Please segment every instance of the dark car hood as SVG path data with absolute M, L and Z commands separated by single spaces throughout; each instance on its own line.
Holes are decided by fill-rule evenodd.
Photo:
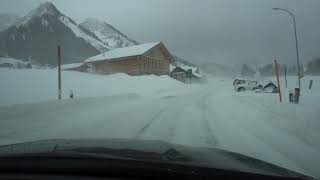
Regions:
M 115 139 L 61 139 L 57 140 L 48 140 L 38 141 L 2 146 L 0 146 L 0 157 L 4 156 L 20 154 L 46 153 L 63 152 L 74 152 L 91 154 L 110 155 L 144 161 L 162 161 L 200 166 L 218 169 L 228 170 L 275 176 L 296 177 L 305 177 L 304 175 L 253 158 L 236 153 L 214 148 L 199 148 L 167 143 L 162 141 L 152 140 Z

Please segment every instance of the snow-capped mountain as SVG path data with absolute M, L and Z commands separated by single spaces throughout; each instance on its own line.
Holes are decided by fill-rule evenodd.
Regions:
M 109 49 L 118 48 L 135 45 L 139 44 L 137 42 L 129 38 L 118 30 L 109 24 L 107 23 L 94 18 L 88 18 L 79 25 L 91 32 L 100 39 L 102 40 L 103 44 L 107 46 Z
M 35 20 L 39 19 L 40 17 L 41 21 L 41 25 L 45 27 L 49 27 L 50 30 L 53 31 L 52 26 L 51 28 L 50 23 L 46 16 L 58 18 L 66 27 L 70 28 L 77 37 L 83 39 L 93 46 L 101 52 L 102 52 L 108 49 L 101 41 L 101 40 L 91 34 L 89 34 L 81 29 L 77 23 L 70 18 L 61 13 L 51 2 L 46 2 L 42 4 L 37 8 L 38 9 L 33 10 L 26 16 L 21 19 L 16 25 L 16 27 L 23 26 L 27 26 Z
M 8 14 L 0 13 L 0 31 L 2 31 L 6 29 L 15 23 L 16 23 L 16 22 L 19 18 L 19 16 L 12 14 Z
M 6 30 L 0 32 L 0 52 L 8 56 L 20 59 L 25 59 L 37 62 L 43 64 L 47 64 L 56 65 L 56 49 L 57 45 L 60 45 L 62 49 L 62 57 L 63 63 L 69 63 L 82 61 L 89 57 L 108 50 L 108 46 L 103 43 L 97 36 L 81 26 L 78 25 L 75 21 L 63 14 L 50 2 L 42 3 L 42 4 L 17 21 L 17 22 Z
M 14 21 L 12 25 L 6 29 L 0 32 L 0 57 L 10 57 L 23 60 L 30 63 L 52 66 L 56 66 L 57 52 L 56 54 L 57 45 L 60 45 L 62 50 L 62 64 L 67 64 L 77 62 L 82 62 L 86 59 L 111 49 L 135 45 L 139 44 L 137 42 L 129 38 L 111 25 L 99 20 L 90 17 L 80 24 L 78 24 L 73 20 L 59 11 L 51 2 L 46 2 L 41 4 L 35 9 L 31 11 L 25 16 Z

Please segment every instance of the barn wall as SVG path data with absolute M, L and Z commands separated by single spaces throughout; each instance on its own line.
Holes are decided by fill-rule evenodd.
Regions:
M 133 75 L 155 74 L 158 75 L 169 75 L 169 65 L 171 61 L 171 56 L 167 50 L 161 42 L 160 44 L 156 46 L 141 56 L 136 56 L 119 58 L 115 59 L 92 62 L 88 63 L 88 66 L 93 66 L 94 72 L 101 74 L 128 73 L 126 74 Z
M 169 65 L 171 61 L 171 56 L 167 51 L 165 47 L 161 43 L 146 53 L 142 56 L 141 66 L 142 72 L 149 74 L 156 74 L 160 75 L 169 74 Z
M 111 60 L 102 61 L 92 62 L 92 66 L 93 64 L 96 72 L 96 73 L 101 74 L 107 74 L 122 73 L 126 73 L 130 75 L 139 75 L 140 73 L 140 68 L 139 63 L 138 56 L 132 56 L 134 57 L 119 58 Z
M 86 72 L 87 72 L 87 71 L 89 67 L 85 64 L 82 65 L 78 67 L 77 67 L 66 69 L 63 70 L 73 71 Z

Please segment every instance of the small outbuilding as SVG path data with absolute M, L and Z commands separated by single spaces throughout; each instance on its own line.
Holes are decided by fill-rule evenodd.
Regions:
M 170 76 L 173 78 L 183 82 L 187 82 L 185 81 L 189 78 L 197 80 L 198 80 L 203 76 L 200 73 L 200 72 L 199 68 L 195 67 L 194 67 L 183 65 L 182 64 L 177 66 L 178 65 L 174 65 L 170 64 Z

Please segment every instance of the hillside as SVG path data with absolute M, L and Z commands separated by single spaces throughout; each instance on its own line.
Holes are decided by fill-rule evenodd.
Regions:
M 109 24 L 107 23 L 94 18 L 87 18 L 85 21 L 80 24 L 80 27 L 84 28 L 92 33 L 102 41 L 104 45 L 105 45 L 110 49 L 119 48 L 138 44 L 137 42 L 129 38 L 121 32 Z
M 16 22 L 19 18 L 19 16 L 14 14 L 12 14 L 0 13 L 0 31 L 2 31 L 6 29 L 15 23 L 16 23 Z
M 118 30 L 107 24 L 102 22 L 100 22 L 106 26 L 101 32 L 97 31 L 91 32 L 90 24 L 84 23 L 81 25 L 77 24 L 74 20 L 60 12 L 51 2 L 43 3 L 35 9 L 31 11 L 25 16 L 19 19 L 12 25 L 0 33 L 0 53 L 3 55 L 19 59 L 23 59 L 44 65 L 47 64 L 52 65 L 56 65 L 56 48 L 59 44 L 62 48 L 62 58 L 64 64 L 75 62 L 81 62 L 87 58 L 108 50 L 113 48 L 122 47 L 135 44 L 136 42 L 126 37 Z M 102 33 L 105 37 L 101 36 Z

